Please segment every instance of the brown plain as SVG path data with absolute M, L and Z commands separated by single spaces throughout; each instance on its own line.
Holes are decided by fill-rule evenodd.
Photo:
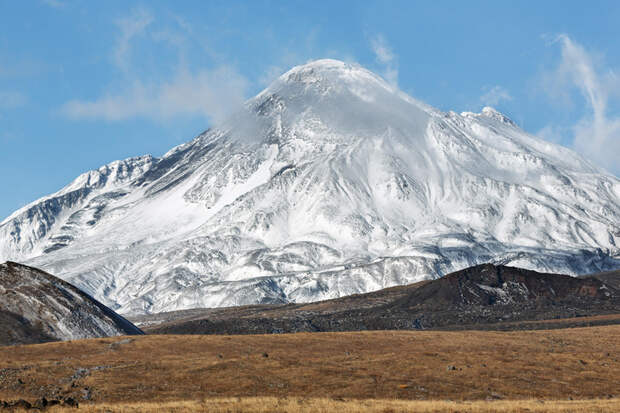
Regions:
M 620 411 L 620 325 L 540 331 L 500 332 L 386 331 L 339 333 L 304 333 L 279 335 L 201 336 L 156 336 L 120 337 L 0 348 L 0 400 L 75 397 L 86 411 L 335 411 L 477 411 L 602 411 Z

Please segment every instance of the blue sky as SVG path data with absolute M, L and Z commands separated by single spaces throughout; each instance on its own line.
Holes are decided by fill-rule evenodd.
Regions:
M 397 1 L 181 1 L 112 1 L 98 2 L 70 0 L 0 1 L 0 220 L 27 203 L 61 188 L 79 174 L 117 159 L 149 153 L 157 156 L 200 133 L 291 66 L 326 57 L 356 62 L 378 73 L 413 96 L 443 110 L 478 111 L 485 105 L 495 106 L 529 132 L 577 150 L 598 165 L 617 175 L 620 167 L 620 2 L 522 1 L 435 1 L 431 2 Z

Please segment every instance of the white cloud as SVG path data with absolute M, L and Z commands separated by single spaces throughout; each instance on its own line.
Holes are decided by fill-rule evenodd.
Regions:
M 375 55 L 376 60 L 384 67 L 383 77 L 393 86 L 397 86 L 398 82 L 398 66 L 397 57 L 392 50 L 385 39 L 382 35 L 378 35 L 371 39 L 371 47 Z
M 19 92 L 11 91 L 0 91 L 0 109 L 11 109 L 23 106 L 27 103 L 28 99 L 25 95 Z
M 573 138 L 573 147 L 585 156 L 614 173 L 620 172 L 620 115 L 609 113 L 609 100 L 620 95 L 620 84 L 613 71 L 603 69 L 600 62 L 594 59 L 591 53 L 582 46 L 565 35 L 559 35 L 555 41 L 561 45 L 561 60 L 559 65 L 547 78 L 547 90 L 557 97 L 561 96 L 566 100 L 570 99 L 570 91 L 576 88 L 586 103 L 589 112 L 572 126 Z
M 75 119 L 101 119 L 111 121 L 117 121 L 137 117 L 149 118 L 155 120 L 163 120 L 182 115 L 194 115 L 201 116 L 216 122 L 223 120 L 230 112 L 241 105 L 245 98 L 245 92 L 248 86 L 246 79 L 231 68 L 221 67 L 210 71 L 205 69 L 196 73 L 185 71 L 180 72 L 170 81 L 159 84 L 145 84 L 139 81 L 135 81 L 128 87 L 124 93 L 104 96 L 92 101 L 73 100 L 64 104 L 61 110 L 66 116 Z
M 189 68 L 183 52 L 187 42 L 185 27 L 176 31 L 170 28 L 157 27 L 154 17 L 148 10 L 141 9 L 133 11 L 130 16 L 117 21 L 119 34 L 113 50 L 113 59 L 115 64 L 124 74 L 119 83 L 112 85 L 107 89 L 115 90 L 97 98 L 88 100 L 75 99 L 65 103 L 59 110 L 62 114 L 72 119 L 83 119 L 113 121 L 120 121 L 138 117 L 161 121 L 180 116 L 200 116 L 213 122 L 219 122 L 243 104 L 248 86 L 248 81 L 234 68 L 222 63 L 216 67 L 193 70 Z M 136 36 L 142 36 L 158 47 L 163 42 L 169 47 L 174 48 L 178 55 L 176 61 L 167 62 L 173 69 L 170 75 L 164 76 L 154 68 L 151 73 L 138 72 L 132 62 L 132 51 L 136 46 L 133 42 Z
M 567 131 L 563 128 L 556 125 L 547 125 L 534 134 L 547 141 L 552 142 L 557 144 L 561 144 L 562 139 L 565 135 Z
M 488 106 L 496 106 L 503 101 L 508 101 L 512 100 L 512 97 L 508 91 L 504 88 L 500 86 L 494 86 L 481 96 L 480 99 L 481 103 Z
M 377 59 L 380 63 L 385 64 L 389 64 L 393 62 L 395 58 L 395 56 L 391 49 L 387 44 L 383 36 L 379 35 L 371 40 L 371 45 Z
M 277 65 L 271 65 L 259 76 L 258 81 L 259 85 L 264 86 L 268 86 L 274 81 L 281 75 L 286 72 L 285 67 Z
M 131 41 L 137 36 L 144 33 L 146 29 L 153 21 L 153 17 L 150 12 L 144 9 L 135 9 L 130 16 L 119 19 L 116 23 L 120 30 L 116 45 L 113 51 L 113 59 L 117 67 L 125 71 L 129 69 L 130 61 Z

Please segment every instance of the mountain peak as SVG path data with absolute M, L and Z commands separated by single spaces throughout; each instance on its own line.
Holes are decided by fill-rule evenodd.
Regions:
M 348 63 L 335 59 L 324 58 L 326 59 L 319 59 L 307 61 L 306 63 L 295 66 L 288 71 L 287 73 L 312 69 L 317 70 L 347 70 L 352 67 L 361 67 L 357 64 L 353 63 Z
M 294 67 L 282 75 L 280 79 L 291 81 L 304 81 L 308 79 L 311 79 L 316 76 L 320 76 L 324 77 L 329 76 L 345 76 L 353 74 L 363 74 L 370 75 L 370 77 L 377 77 L 373 73 L 356 63 L 349 63 L 333 59 L 317 59 Z
M 0 259 L 19 260 L 58 274 L 123 313 L 157 312 L 184 308 L 326 299 L 434 277 L 480 262 L 495 262 L 551 272 L 578 274 L 620 267 L 620 220 L 619 179 L 596 171 L 576 153 L 521 132 L 507 117 L 488 107 L 478 114 L 444 114 L 412 98 L 359 65 L 332 60 L 321 60 L 294 67 L 248 103 L 238 116 L 158 158 L 116 164 L 85 176 L 69 187 L 36 202 L 0 224 Z
M 270 130 L 277 131 L 274 136 L 279 136 L 288 131 L 297 130 L 296 138 L 316 140 L 318 130 L 322 131 L 321 136 L 327 137 L 330 141 L 350 142 L 361 139 L 378 137 L 390 132 L 390 125 L 400 125 L 399 129 L 407 131 L 407 135 L 423 136 L 431 114 L 438 111 L 411 97 L 392 86 L 379 76 L 355 63 L 348 63 L 331 59 L 321 59 L 297 66 L 285 73 L 254 98 L 248 101 L 248 106 L 262 117 L 276 123 Z M 236 119 L 229 130 L 239 123 Z M 282 129 L 282 124 L 289 127 Z M 257 135 L 252 129 L 251 134 Z
M 486 116 L 486 117 L 500 121 L 503 123 L 509 124 L 513 126 L 517 125 L 508 117 L 504 114 L 489 106 L 487 106 L 482 109 L 481 115 Z
M 517 126 L 516 123 L 504 114 L 498 111 L 494 108 L 489 106 L 485 106 L 480 113 L 470 112 L 466 111 L 461 113 L 461 116 L 472 118 L 485 119 L 489 119 L 501 122 L 501 123 L 512 126 Z
M 267 91 L 279 90 L 283 88 L 298 87 L 302 87 L 306 89 L 317 89 L 323 92 L 329 90 L 333 91 L 361 87 L 363 88 L 374 87 L 392 92 L 397 91 L 379 76 L 356 63 L 350 63 L 332 59 L 319 59 L 300 65 L 294 67 L 282 75 L 271 85 L 267 89 Z

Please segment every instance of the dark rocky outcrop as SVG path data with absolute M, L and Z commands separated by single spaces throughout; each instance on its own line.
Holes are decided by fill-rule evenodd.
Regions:
M 511 329 L 536 328 L 535 320 L 558 320 L 586 316 L 620 313 L 620 292 L 609 276 L 574 277 L 558 274 L 546 274 L 512 267 L 484 264 L 449 274 L 439 279 L 321 302 L 306 304 L 266 305 L 210 309 L 199 309 L 143 316 L 134 318 L 150 333 L 167 334 L 232 334 L 277 333 L 308 331 L 345 331 L 391 329 L 462 329 L 467 328 L 490 329 Z
M 144 334 L 137 327 L 88 295 L 70 284 L 38 269 L 11 262 L 0 264 L 0 345 L 29 344 L 61 340 L 119 335 Z

